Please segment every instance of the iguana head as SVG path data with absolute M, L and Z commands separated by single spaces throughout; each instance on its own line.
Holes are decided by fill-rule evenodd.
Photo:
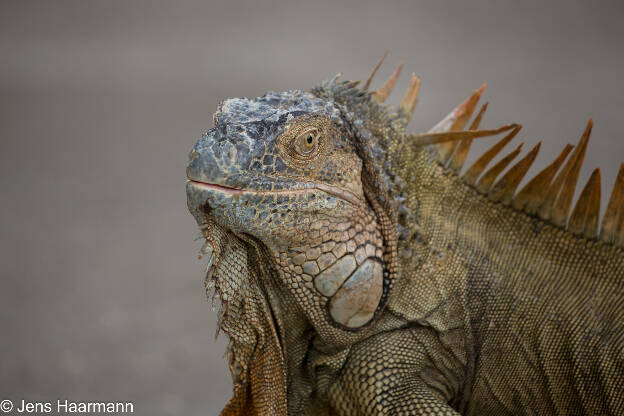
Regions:
M 276 276 L 292 295 L 318 333 L 332 343 L 343 343 L 354 337 L 352 333 L 366 326 L 381 309 L 389 288 L 389 269 L 384 258 L 384 237 L 379 217 L 372 205 L 366 190 L 370 185 L 363 178 L 364 162 L 352 127 L 335 101 L 308 92 L 293 91 L 281 93 L 270 93 L 255 99 L 237 98 L 224 101 L 219 107 L 214 117 L 214 128 L 204 134 L 191 151 L 187 172 L 189 181 L 187 187 L 189 208 L 201 225 L 213 222 L 243 239 L 250 238 L 258 241 L 268 249 Z
M 440 130 L 418 135 L 406 135 L 405 128 L 416 104 L 419 81 L 414 76 L 397 112 L 383 104 L 398 76 L 398 71 L 377 91 L 369 92 L 367 87 L 374 72 L 363 87 L 352 81 L 338 81 L 337 77 L 322 83 L 310 91 L 271 92 L 255 99 L 237 98 L 227 100 L 220 104 L 214 116 L 214 127 L 202 136 L 189 154 L 187 191 L 189 208 L 207 236 L 213 223 L 243 240 L 252 239 L 267 248 L 275 276 L 299 304 L 309 323 L 325 343 L 336 346 L 347 345 L 366 335 L 366 330 L 382 310 L 392 289 L 398 270 L 398 249 L 400 241 L 412 238 L 417 225 L 409 208 L 402 203 L 406 198 L 406 182 L 397 174 L 408 161 L 402 153 L 405 146 L 419 146 L 451 140 L 455 141 L 499 133 L 511 126 L 494 131 L 448 131 L 455 121 L 466 113 L 466 103 L 449 115 Z M 218 292 L 223 296 L 223 287 L 237 287 L 224 284 L 231 276 L 213 274 Z M 229 299 L 241 298 L 241 293 L 226 293 Z

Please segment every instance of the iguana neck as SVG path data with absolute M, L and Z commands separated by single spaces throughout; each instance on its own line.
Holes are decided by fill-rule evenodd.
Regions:
M 400 226 L 405 229 L 398 248 L 400 271 L 399 282 L 391 298 L 390 310 L 400 315 L 409 316 L 409 321 L 418 321 L 439 331 L 446 331 L 466 324 L 465 295 L 465 277 L 458 273 L 449 272 L 448 265 L 455 260 L 457 235 L 455 235 L 463 224 L 463 211 L 457 208 L 462 206 L 461 196 L 453 190 L 464 186 L 457 177 L 444 169 L 431 157 L 426 149 L 406 149 L 405 159 L 411 161 L 403 165 L 403 170 L 399 174 L 409 185 L 405 205 L 413 215 L 409 218 L 399 218 Z M 420 288 L 416 293 L 411 293 L 415 287 Z M 445 314 L 443 318 L 438 316 L 441 312 Z

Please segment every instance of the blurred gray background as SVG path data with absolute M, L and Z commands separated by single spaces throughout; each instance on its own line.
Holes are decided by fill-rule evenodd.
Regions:
M 267 90 L 306 89 L 340 71 L 353 80 L 365 77 L 386 49 L 391 53 L 376 82 L 380 85 L 400 59 L 405 61 L 404 74 L 391 101 L 398 102 L 412 71 L 422 78 L 421 98 L 411 129 L 425 131 L 486 80 L 490 105 L 484 127 L 514 121 L 524 123 L 521 136 L 529 148 L 543 138 L 542 150 L 531 173 L 549 163 L 567 142 L 577 142 L 590 115 L 597 121 L 581 178 L 583 184 L 595 166 L 603 167 L 603 200 L 610 191 L 624 152 L 622 129 L 624 47 L 624 7 L 621 1 L 458 1 L 454 2 L 338 1 L 237 1 L 217 2 L 152 1 L 0 1 L 0 399 L 55 400 L 59 398 L 134 401 L 137 415 L 214 415 L 230 397 L 231 381 L 223 355 L 226 339 L 214 340 L 216 316 L 203 296 L 203 263 L 197 260 L 198 231 L 185 206 L 185 165 L 187 152 L 201 133 L 211 127 L 211 114 L 219 101 L 232 96 L 259 96 Z M 477 150 L 494 142 L 486 139 L 470 153 L 473 161 Z

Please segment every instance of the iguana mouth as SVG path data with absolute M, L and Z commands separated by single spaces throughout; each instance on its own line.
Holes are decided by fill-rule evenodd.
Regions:
M 212 191 L 218 191 L 235 196 L 241 195 L 245 193 L 254 194 L 286 194 L 305 193 L 311 191 L 321 191 L 334 196 L 338 197 L 356 205 L 364 204 L 364 200 L 348 190 L 341 188 L 318 183 L 307 183 L 305 188 L 299 189 L 264 191 L 266 190 L 258 190 L 238 189 L 218 184 L 210 183 L 189 179 L 189 183 L 201 189 Z
M 194 180 L 189 180 L 193 185 L 198 186 L 207 190 L 215 190 L 223 192 L 234 195 L 238 195 L 247 191 L 240 189 L 234 188 L 222 185 L 212 183 L 208 183 Z

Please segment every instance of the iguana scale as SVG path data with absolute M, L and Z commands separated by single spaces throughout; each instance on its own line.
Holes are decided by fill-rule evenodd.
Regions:
M 338 76 L 307 91 L 270 92 L 256 99 L 236 98 L 221 102 L 214 117 L 214 127 L 202 136 L 190 153 L 187 171 L 187 203 L 207 240 L 201 252 L 209 258 L 205 288 L 220 298 L 219 328 L 229 337 L 228 359 L 235 390 L 222 415 L 530 415 L 624 414 L 624 163 L 620 169 L 599 229 L 600 171 L 594 170 L 573 209 L 573 196 L 592 127 L 591 119 L 577 146 L 567 145 L 555 160 L 518 190 L 539 150 L 539 144 L 511 167 L 522 145 L 491 164 L 521 128 L 513 124 L 490 130 L 479 129 L 487 102 L 470 122 L 484 88 L 478 90 L 427 133 L 415 134 L 405 131 L 418 98 L 419 79 L 414 76 L 397 110 L 385 105 L 401 67 L 376 92 L 368 89 L 381 60 L 365 82 L 342 81 Z M 473 139 L 502 133 L 506 135 L 467 169 L 462 168 Z

